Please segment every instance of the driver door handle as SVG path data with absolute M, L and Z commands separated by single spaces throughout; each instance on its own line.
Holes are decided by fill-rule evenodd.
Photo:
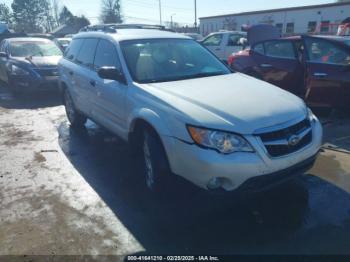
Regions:
M 329 75 L 327 73 L 315 72 L 314 75 L 316 77 L 325 77 Z
M 273 66 L 270 64 L 261 64 L 260 66 L 263 68 L 270 68 Z

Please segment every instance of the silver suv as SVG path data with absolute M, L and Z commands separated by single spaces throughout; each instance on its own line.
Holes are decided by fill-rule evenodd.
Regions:
M 89 118 L 129 142 L 134 151 L 142 156 L 146 184 L 149 189 L 157 191 L 164 188 L 164 183 L 173 175 L 181 176 L 202 188 L 212 190 L 232 191 L 244 184 L 262 186 L 267 183 L 268 185 L 299 172 L 312 164 L 320 148 L 322 139 L 322 129 L 318 120 L 299 98 L 270 84 L 239 73 L 233 73 L 218 59 L 202 45 L 183 35 L 152 29 L 118 29 L 114 32 L 93 32 L 81 33 L 74 37 L 63 58 L 60 62 L 60 83 L 63 93 L 67 115 L 72 127 L 80 129 Z

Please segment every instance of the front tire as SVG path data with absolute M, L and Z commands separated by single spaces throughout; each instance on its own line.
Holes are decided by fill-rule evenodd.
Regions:
M 77 128 L 79 129 L 83 128 L 87 120 L 87 118 L 83 115 L 76 109 L 72 98 L 67 89 L 65 89 L 64 94 L 64 103 L 67 117 L 70 123 L 73 128 Z
M 168 162 L 165 151 L 158 135 L 154 131 L 150 129 L 145 129 L 143 137 L 142 149 L 143 155 L 143 169 L 145 181 L 147 188 L 152 192 L 158 193 L 166 191 L 167 185 L 169 178 L 170 171 Z

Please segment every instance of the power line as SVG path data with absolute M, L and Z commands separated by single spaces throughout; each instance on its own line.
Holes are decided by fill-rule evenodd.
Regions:
M 152 2 L 146 2 L 148 3 L 139 0 L 135 1 L 136 0 L 123 0 L 123 2 L 127 2 L 128 4 L 132 4 L 137 5 L 148 8 L 155 8 L 157 4 L 157 2 L 153 2 L 153 5 Z M 180 10 L 183 12 L 194 12 L 191 9 L 178 7 L 166 5 L 162 4 L 162 7 L 171 9 Z

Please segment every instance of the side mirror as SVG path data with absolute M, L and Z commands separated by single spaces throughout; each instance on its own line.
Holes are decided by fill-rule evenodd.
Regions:
M 98 71 L 98 76 L 103 79 L 113 80 L 126 84 L 126 80 L 123 74 L 120 70 L 115 67 L 101 67 Z
M 8 58 L 8 54 L 5 52 L 0 52 L 0 58 Z

